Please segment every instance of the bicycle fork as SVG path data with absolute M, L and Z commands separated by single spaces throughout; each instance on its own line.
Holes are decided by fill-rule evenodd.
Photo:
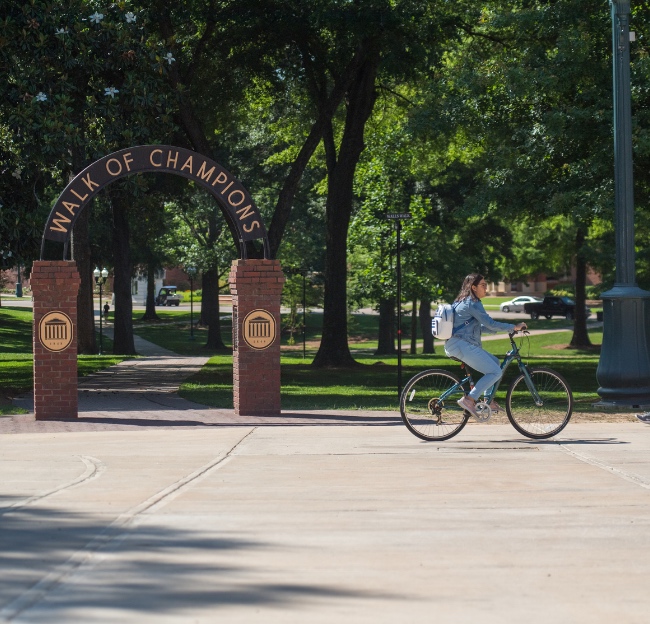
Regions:
M 536 389 L 534 384 L 528 367 L 520 363 L 520 368 L 524 377 L 525 384 L 530 392 L 537 407 L 543 407 L 543 401 L 539 395 Z

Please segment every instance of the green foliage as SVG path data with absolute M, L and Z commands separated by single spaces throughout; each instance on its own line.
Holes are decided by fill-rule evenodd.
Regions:
M 170 66 L 165 57 L 168 47 L 152 33 L 152 12 L 134 3 L 123 2 L 102 6 L 91 0 L 74 0 L 64 3 L 53 3 L 42 0 L 20 3 L 1 0 L 2 34 L 0 38 L 0 64 L 4 78 L 0 86 L 0 201 L 0 238 L 26 263 L 37 254 L 43 225 L 50 205 L 69 179 L 92 161 L 119 148 L 137 144 L 163 142 L 174 130 L 173 117 L 177 96 L 169 89 L 166 75 Z
M 188 290 L 177 293 L 182 297 L 182 302 L 190 302 L 191 299 L 195 303 L 200 303 L 202 300 L 202 290 L 199 289 L 192 292 Z
M 158 245 L 166 249 L 171 263 L 182 267 L 194 266 L 199 274 L 218 266 L 221 275 L 225 275 L 229 270 L 232 260 L 236 258 L 238 251 L 234 246 L 232 237 L 225 221 L 221 215 L 214 199 L 204 190 L 189 184 L 174 201 L 167 201 L 164 206 L 164 233 L 159 240 Z
M 471 183 L 469 170 L 462 166 L 448 167 L 446 158 L 435 152 L 404 115 L 405 99 L 395 98 L 394 102 L 387 102 L 381 112 L 373 119 L 367 139 L 368 147 L 357 170 L 356 186 L 361 199 L 360 207 L 352 222 L 349 241 L 351 263 L 350 298 L 359 305 L 393 295 L 396 288 L 396 239 L 394 222 L 385 220 L 385 214 L 391 212 L 409 212 L 413 218 L 402 221 L 401 246 L 403 277 L 403 291 L 405 299 L 453 299 L 464 276 L 473 271 L 479 271 L 495 281 L 500 278 L 499 266 L 509 255 L 510 234 L 495 215 L 488 213 L 472 215 L 463 210 L 464 189 Z

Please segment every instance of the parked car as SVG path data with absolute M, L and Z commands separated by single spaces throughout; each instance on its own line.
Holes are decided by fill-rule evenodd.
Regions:
M 181 296 L 177 292 L 177 286 L 165 286 L 160 288 L 159 292 L 155 300 L 155 305 L 170 306 L 179 306 L 181 300 Z
M 503 312 L 523 312 L 525 303 L 531 303 L 542 302 L 542 299 L 530 296 L 519 296 L 507 301 L 500 304 L 500 310 Z
M 537 302 L 524 304 L 524 311 L 530 315 L 531 319 L 535 320 L 542 316 L 550 320 L 554 316 L 562 316 L 569 320 L 575 318 L 575 302 L 568 297 L 548 296 L 540 303 Z M 591 314 L 591 310 L 585 305 L 585 309 L 587 317 Z

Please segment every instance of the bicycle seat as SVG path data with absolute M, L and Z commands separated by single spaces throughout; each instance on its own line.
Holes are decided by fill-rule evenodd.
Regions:
M 464 363 L 463 361 L 457 358 L 452 356 L 448 356 L 449 358 L 462 364 Z

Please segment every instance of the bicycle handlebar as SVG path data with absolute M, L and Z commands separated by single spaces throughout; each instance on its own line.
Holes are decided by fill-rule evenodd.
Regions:
M 526 327 L 525 329 L 517 330 L 513 330 L 507 334 L 512 338 L 515 335 L 519 333 L 521 333 L 525 335 L 530 335 L 530 333 Z

